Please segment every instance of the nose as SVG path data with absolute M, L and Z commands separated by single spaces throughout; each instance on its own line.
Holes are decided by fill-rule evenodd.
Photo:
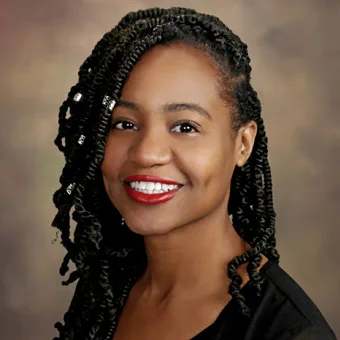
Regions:
M 147 168 L 159 165 L 165 165 L 171 162 L 172 154 L 168 139 L 165 133 L 156 128 L 152 128 L 139 133 L 134 142 L 129 151 L 129 159 L 139 167 L 142 168 Z

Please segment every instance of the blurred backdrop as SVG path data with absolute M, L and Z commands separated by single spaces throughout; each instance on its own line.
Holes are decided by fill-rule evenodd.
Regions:
M 0 338 L 6 340 L 39 340 L 52 339 L 57 333 L 53 327 L 55 321 L 61 320 L 73 294 L 74 286 L 63 287 L 58 272 L 64 251 L 60 243 L 50 244 L 56 233 L 50 225 L 56 211 L 52 202 L 52 194 L 57 188 L 63 160 L 53 143 L 57 130 L 57 116 L 59 107 L 71 86 L 76 82 L 78 68 L 91 51 L 96 42 L 129 11 L 156 6 L 163 7 L 182 6 L 217 15 L 248 44 L 253 68 L 253 83 L 263 103 L 263 114 L 269 138 L 269 152 L 273 177 L 275 206 L 277 213 L 277 235 L 282 267 L 295 278 L 317 304 L 340 338 L 340 268 L 340 228 L 338 216 L 340 205 L 340 118 L 339 114 L 340 100 L 340 2 L 336 0 L 302 0 L 298 1 L 268 0 L 163 0 L 72 0 L 2 0 L 0 6 L 1 57 L 0 70 L 1 121 L 0 128 L 1 177 L 0 216 L 0 263 L 1 267 L 0 288 Z

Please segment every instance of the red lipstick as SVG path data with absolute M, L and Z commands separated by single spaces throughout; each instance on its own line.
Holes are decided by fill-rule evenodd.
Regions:
M 134 176 L 130 176 L 124 179 L 124 188 L 129 196 L 134 200 L 140 203 L 145 204 L 158 204 L 166 202 L 172 199 L 181 188 L 182 184 L 172 180 L 169 180 L 154 176 L 146 175 L 136 175 Z M 127 182 L 136 182 L 134 181 L 152 182 L 156 182 L 164 184 L 173 185 L 180 185 L 180 187 L 167 192 L 154 194 L 149 194 L 138 191 L 131 187 Z

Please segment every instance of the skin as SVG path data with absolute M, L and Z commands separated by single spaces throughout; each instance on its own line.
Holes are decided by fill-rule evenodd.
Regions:
M 243 254 L 250 247 L 236 232 L 231 222 L 227 211 L 231 179 L 235 167 L 244 165 L 251 153 L 257 130 L 256 123 L 252 121 L 235 132 L 232 128 L 231 114 L 232 104 L 227 105 L 220 97 L 216 79 L 218 72 L 214 63 L 207 55 L 191 46 L 178 44 L 156 46 L 146 53 L 134 67 L 122 92 L 121 100 L 135 105 L 118 104 L 113 111 L 113 121 L 126 120 L 132 123 L 132 129 L 124 129 L 120 123 L 108 135 L 102 171 L 106 190 L 112 202 L 124 218 L 129 228 L 136 233 L 143 235 L 148 258 L 148 265 L 145 272 L 132 289 L 122 312 L 114 339 L 189 339 L 212 323 L 231 298 L 227 291 L 230 282 L 226 272 L 227 263 L 237 255 Z M 125 177 L 137 174 L 148 174 L 174 180 L 184 185 L 172 200 L 162 204 L 145 205 L 132 200 L 125 191 L 122 182 Z M 177 112 L 164 112 L 164 105 L 169 103 L 194 103 L 205 109 L 211 117 L 207 118 L 194 110 L 182 109 Z M 187 120 L 198 124 L 197 130 L 188 128 L 187 132 L 181 132 Z M 244 285 L 249 279 L 243 265 L 239 271 Z

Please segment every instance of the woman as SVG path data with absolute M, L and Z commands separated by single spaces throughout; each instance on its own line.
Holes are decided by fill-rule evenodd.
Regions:
M 106 34 L 80 68 L 78 83 L 71 89 L 59 112 L 59 134 L 54 142 L 65 155 L 66 163 L 60 179 L 61 187 L 53 196 L 58 212 L 52 224 L 62 231 L 62 243 L 68 251 L 59 272 L 65 276 L 70 259 L 77 267 L 64 284 L 79 280 L 64 325 L 56 323 L 61 339 L 193 339 L 197 340 L 210 339 L 283 339 L 335 339 L 334 335 L 317 308 L 298 285 L 278 266 L 279 256 L 275 246 L 275 213 L 273 207 L 271 175 L 267 155 L 267 139 L 261 115 L 261 105 L 250 83 L 250 64 L 246 45 L 217 18 L 183 8 L 156 9 L 128 13 L 114 29 Z M 69 212 L 77 223 L 73 242 L 70 238 Z

